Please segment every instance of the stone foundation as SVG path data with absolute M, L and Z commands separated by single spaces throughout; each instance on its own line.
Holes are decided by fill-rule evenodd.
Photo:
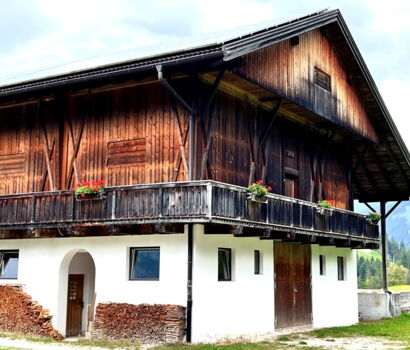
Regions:
M 150 305 L 144 304 L 136 305 L 121 303 L 100 303 L 96 309 L 95 320 L 90 331 L 92 339 L 127 339 L 141 343 L 170 343 L 183 341 L 185 334 L 185 307 L 174 305 Z
M 11 332 L 50 337 L 56 339 L 62 339 L 62 335 L 52 327 L 51 320 L 52 317 L 47 310 L 43 309 L 41 305 L 36 302 L 18 286 L 4 285 L 0 285 L 0 331 L 7 332 Z

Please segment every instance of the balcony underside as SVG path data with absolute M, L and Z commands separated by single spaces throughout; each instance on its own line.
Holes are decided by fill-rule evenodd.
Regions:
M 278 195 L 269 195 L 267 203 L 252 202 L 246 198 L 246 189 L 236 186 L 210 181 L 196 181 L 192 182 L 167 183 L 107 188 L 104 199 L 77 201 L 72 191 L 48 192 L 0 196 L 0 238 L 29 237 L 49 237 L 65 235 L 143 234 L 158 233 L 183 233 L 183 224 L 205 224 L 205 233 L 228 233 L 240 237 L 256 236 L 265 239 L 277 239 L 359 248 L 375 248 L 379 244 L 378 227 L 367 223 L 364 216 L 344 210 L 334 209 L 331 217 L 318 214 L 316 204 Z

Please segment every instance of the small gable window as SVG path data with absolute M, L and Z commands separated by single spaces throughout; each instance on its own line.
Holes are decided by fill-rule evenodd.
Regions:
M 324 89 L 328 91 L 331 91 L 331 78 L 329 74 L 328 74 L 316 67 L 314 67 L 314 83 Z
M 159 280 L 160 254 L 160 247 L 151 247 L 147 248 L 131 248 L 130 253 L 130 280 Z
M 0 279 L 17 279 L 18 275 L 19 250 L 0 250 Z

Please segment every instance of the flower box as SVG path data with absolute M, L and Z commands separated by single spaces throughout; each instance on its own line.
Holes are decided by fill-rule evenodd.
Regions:
M 321 215 L 324 216 L 328 216 L 328 217 L 332 216 L 333 212 L 333 209 L 332 208 L 320 207 L 321 206 L 317 207 L 316 212 Z
M 252 193 L 247 193 L 247 200 L 249 200 L 253 202 L 261 203 L 265 203 L 265 205 L 268 201 L 268 198 L 265 196 L 258 196 Z
M 82 182 L 78 183 L 74 189 L 75 193 L 75 196 L 76 200 L 80 201 L 87 200 L 100 200 L 106 198 L 105 194 L 104 189 L 102 186 L 104 181 L 100 180 L 97 181 L 93 180 L 90 182 Z
M 366 218 L 366 220 L 369 224 L 374 225 L 378 225 L 379 221 L 377 218 L 377 220 L 368 218 Z
M 75 199 L 78 201 L 82 201 L 97 200 L 101 200 L 106 198 L 106 196 L 105 192 L 97 192 L 99 193 L 83 194 L 75 194 Z

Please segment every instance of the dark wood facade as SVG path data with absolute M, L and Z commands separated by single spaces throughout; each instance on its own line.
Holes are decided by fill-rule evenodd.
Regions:
M 112 192 L 132 209 L 120 213 L 125 224 L 146 224 L 145 214 L 140 217 L 125 188 L 139 186 L 146 191 L 150 223 L 163 222 L 162 214 L 151 208 L 178 195 L 173 193 L 166 197 L 167 185 L 177 189 L 179 181 L 211 181 L 244 187 L 260 179 L 273 188 L 273 193 L 285 207 L 289 197 L 312 203 L 310 209 L 286 210 L 284 229 L 294 236 L 300 227 L 326 234 L 326 226 L 317 227 L 310 214 L 316 202 L 322 199 L 334 200 L 336 208 L 353 210 L 353 199 L 384 200 L 408 198 L 410 191 L 410 170 L 408 154 L 370 79 L 345 30 L 339 13 L 323 12 L 217 45 L 103 68 L 98 67 L 80 72 L 0 88 L 0 199 L 3 204 L 1 225 L 4 230 L 51 228 L 97 222 L 105 225 L 118 225 L 117 198 L 113 203 Z M 105 180 L 108 197 L 78 221 L 75 207 L 71 190 L 78 181 Z M 374 231 L 367 229 L 363 218 L 346 211 L 342 216 L 349 219 L 330 219 L 329 232 L 362 237 L 362 246 L 378 240 Z M 255 220 L 257 229 L 279 231 L 280 220 L 264 215 L 275 206 L 270 201 Z M 217 218 L 228 217 L 230 230 L 242 230 L 222 206 L 207 223 L 221 225 Z M 43 205 L 55 205 L 62 211 L 54 217 L 43 218 L 41 212 L 48 213 Z M 245 198 L 225 195 L 239 208 L 249 208 Z M 18 219 L 12 211 L 17 202 L 25 203 L 25 212 Z M 155 194 L 144 184 L 164 184 L 161 194 Z M 199 205 L 215 205 L 214 192 Z M 361 228 L 349 233 L 351 222 L 356 220 Z M 188 215 L 175 223 L 187 223 L 194 218 Z M 196 206 L 195 202 L 178 201 L 183 206 Z M 293 215 L 299 210 L 300 220 Z M 339 231 L 333 229 L 333 220 Z M 238 215 L 245 221 L 251 219 Z
M 139 86 L 121 87 L 105 91 L 80 94 L 69 94 L 22 105 L 0 108 L 1 119 L 5 121 L 5 127 L 1 129 L 2 174 L 0 181 L 1 194 L 7 194 L 71 189 L 77 182 L 103 179 L 109 186 L 117 186 L 187 180 L 189 141 L 187 137 L 188 119 L 183 109 L 173 102 L 167 91 L 157 82 Z M 219 92 L 214 101 L 212 134 L 206 171 L 203 178 L 248 187 L 253 157 L 250 150 L 250 143 L 260 142 L 262 133 L 268 130 L 260 151 L 264 155 L 257 154 L 255 169 L 251 182 L 264 177 L 266 183 L 272 186 L 274 193 L 284 194 L 284 181 L 288 175 L 296 179 L 296 198 L 315 201 L 320 197 L 335 200 L 338 208 L 352 209 L 348 183 L 349 171 L 352 165 L 350 155 L 343 152 L 343 143 L 328 144 L 327 135 L 321 135 L 281 116 L 276 119 L 272 128 L 268 129 L 271 122 L 270 113 L 227 93 Z M 311 194 L 311 165 L 317 155 L 326 150 L 327 154 L 323 170 L 323 192 Z M 201 150 L 198 154 L 198 172 L 203 153 Z

